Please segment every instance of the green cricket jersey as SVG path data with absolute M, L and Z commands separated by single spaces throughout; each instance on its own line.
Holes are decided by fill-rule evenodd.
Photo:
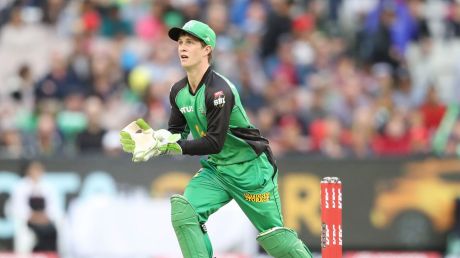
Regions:
M 241 103 L 238 92 L 233 84 L 225 77 L 208 68 L 201 81 L 196 91 L 192 93 L 186 76 L 172 86 L 170 94 L 171 112 L 168 127 L 169 132 L 182 134 L 182 139 L 178 142 L 184 154 L 193 155 L 208 155 L 208 161 L 217 165 L 228 165 L 248 161 L 254 159 L 264 152 L 270 152 L 267 139 L 261 136 L 259 130 L 251 124 Z M 189 133 L 193 135 L 193 140 L 186 140 Z

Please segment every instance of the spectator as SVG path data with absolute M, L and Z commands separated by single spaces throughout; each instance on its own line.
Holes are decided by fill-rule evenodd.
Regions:
M 311 41 L 312 34 L 315 32 L 315 26 L 316 26 L 314 18 L 311 14 L 307 13 L 298 17 L 294 20 L 292 25 L 293 29 L 293 33 L 294 39 L 292 48 L 292 52 L 298 75 L 298 79 L 301 84 L 306 84 L 308 77 L 312 71 L 312 67 L 315 56 L 315 53 Z
M 457 119 L 450 134 L 446 147 L 445 154 L 449 156 L 459 156 L 460 154 L 460 119 Z
M 180 9 L 182 14 L 183 14 L 183 20 L 200 19 L 201 11 L 199 0 L 187 0 L 185 1 L 179 1 L 176 3 L 176 7 Z
M 343 129 L 341 124 L 339 120 L 333 117 L 329 117 L 325 119 L 325 133 L 324 138 L 321 144 L 321 148 L 322 152 L 326 157 L 335 158 L 344 158 L 350 155 L 348 148 L 349 148 L 349 144 L 350 140 L 348 135 L 346 131 Z
M 12 4 L 14 0 L 6 0 L 1 2 L 0 3 L 0 29 L 7 21 L 7 19 L 9 15 L 10 7 Z
M 88 117 L 84 114 L 84 107 L 85 99 L 83 94 L 77 93 L 71 93 L 64 99 L 64 103 L 63 109 L 58 112 L 55 119 L 58 130 L 62 135 L 64 143 L 72 152 L 74 148 L 74 143 L 76 136 L 86 128 L 88 122 L 87 121 Z
M 213 62 L 216 70 L 223 74 L 227 74 L 231 80 L 236 79 L 238 72 L 238 68 L 236 64 L 237 55 L 235 53 L 235 29 L 230 25 L 228 15 L 227 8 L 224 3 L 210 3 L 206 11 L 206 21 L 215 32 L 217 36 L 216 48 L 213 52 Z
M 420 112 L 415 111 L 409 115 L 409 131 L 411 142 L 411 147 L 412 153 L 417 154 L 424 154 L 428 153 L 430 147 L 429 142 L 430 138 L 428 129 L 425 127 L 423 119 Z
M 383 1 L 384 3 L 381 12 L 377 15 L 379 15 L 379 21 L 377 26 L 374 30 L 370 31 L 368 36 L 368 40 L 372 40 L 372 43 L 370 43 L 373 47 L 369 61 L 373 64 L 381 62 L 391 64 L 394 68 L 398 66 L 399 60 L 399 54 L 396 50 L 393 41 L 391 31 L 392 27 L 396 22 L 396 12 L 397 12 L 395 4 L 390 0 L 388 1 Z
M 279 40 L 283 34 L 287 34 L 291 32 L 291 19 L 289 13 L 290 8 L 293 1 L 291 0 L 270 0 L 272 9 L 268 15 L 266 20 L 265 29 L 265 33 L 262 39 L 260 46 L 261 55 L 264 60 L 273 57 L 276 52 L 279 44 Z
M 41 196 L 33 196 L 29 198 L 29 205 L 31 209 L 31 214 L 27 223 L 28 227 L 31 229 L 34 234 L 36 239 L 36 243 L 31 251 L 35 252 L 57 252 L 57 239 L 58 239 L 56 226 L 54 224 L 50 219 L 45 212 L 46 204 L 45 199 Z
M 154 40 L 159 39 L 165 32 L 165 26 L 162 19 L 166 10 L 165 8 L 166 6 L 162 4 L 158 1 L 155 1 L 150 8 L 150 12 L 145 16 L 139 19 L 135 25 L 135 31 L 139 38 L 150 42 Z
M 63 54 L 59 53 L 55 53 L 52 57 L 52 67 L 50 72 L 42 79 L 38 82 L 35 88 L 35 94 L 38 102 L 44 99 L 58 99 L 62 100 L 68 95 L 73 92 L 78 92 L 85 93 L 84 88 L 82 88 L 79 81 L 73 72 L 69 68 L 68 64 L 68 60 Z
M 431 31 L 429 27 L 428 21 L 425 14 L 424 9 L 424 1 L 420 0 L 409 0 L 411 1 L 407 1 L 408 10 L 411 17 L 413 17 L 412 23 L 413 21 L 413 35 L 409 35 L 412 36 L 408 39 L 410 40 L 418 40 L 422 38 L 426 38 L 431 36 Z
M 258 112 L 257 115 L 257 122 L 259 126 L 259 130 L 261 131 L 261 134 L 269 136 L 271 138 L 274 136 L 276 128 L 275 125 L 275 118 L 273 115 L 275 112 L 272 108 L 268 107 L 261 107 Z
M 84 0 L 80 8 L 80 23 L 82 27 L 82 32 L 83 34 L 92 35 L 99 31 L 100 30 L 101 22 L 101 18 L 94 5 L 93 1 L 89 0 Z
M 277 53 L 277 57 L 272 62 L 272 66 L 269 71 L 270 77 L 276 80 L 280 81 L 283 86 L 283 90 L 288 90 L 292 88 L 297 86 L 299 81 L 299 76 L 294 62 L 294 58 L 292 49 L 293 47 L 293 43 L 292 38 L 285 37 L 281 38 L 278 44 Z
M 92 87 L 89 95 L 94 95 L 106 101 L 114 94 L 119 90 L 122 73 L 120 67 L 117 67 L 115 59 L 108 53 L 104 52 L 99 52 L 93 55 L 91 71 L 93 76 L 93 80 Z
M 452 37 L 456 38 L 460 37 L 460 2 L 456 1 L 451 1 L 449 8 L 449 12 L 446 21 L 447 25 L 447 29 L 446 31 L 447 37 Z
M 240 45 L 235 49 L 236 55 L 236 61 L 237 77 L 235 80 L 240 88 L 240 96 L 245 107 L 251 112 L 256 112 L 266 104 L 263 94 L 264 89 L 268 83 L 264 72 L 257 55 L 252 50 L 249 41 L 246 45 Z
M 231 18 L 233 22 L 233 18 L 238 20 L 235 25 L 240 29 L 246 34 L 253 35 L 258 35 L 263 33 L 264 25 L 266 22 L 267 15 L 266 11 L 267 7 L 263 1 L 247 1 L 243 0 L 241 1 L 233 1 L 235 4 L 232 9 L 239 18 L 235 17 Z M 244 10 L 240 10 L 241 7 Z
M 435 87 L 430 87 L 424 101 L 419 110 L 420 110 L 424 124 L 427 129 L 431 134 L 436 130 L 440 123 L 443 117 L 446 110 L 446 106 L 440 102 L 437 92 Z
M 389 40 L 389 42 L 384 44 L 391 46 L 391 54 L 398 58 L 403 56 L 408 45 L 413 39 L 417 38 L 417 31 L 418 27 L 417 18 L 423 19 L 421 11 L 421 3 L 416 0 L 405 1 L 391 0 L 380 0 L 377 8 L 370 13 L 367 19 L 366 24 L 368 31 L 372 33 L 381 30 L 377 35 L 383 32 L 382 36 L 385 35 L 382 39 Z
M 85 113 L 88 120 L 86 128 L 81 132 L 77 134 L 76 141 L 76 146 L 79 152 L 83 154 L 92 153 L 101 153 L 103 149 L 103 138 L 107 131 L 102 127 L 102 121 L 103 103 L 99 98 L 95 97 L 91 97 L 86 100 L 85 105 Z
M 351 148 L 352 156 L 358 158 L 366 158 L 370 157 L 374 154 L 372 149 L 371 142 L 375 132 L 373 122 L 371 111 L 367 109 L 358 109 L 354 115 L 353 120 L 353 124 L 351 130 Z
M 23 179 L 17 184 L 12 193 L 12 210 L 15 220 L 15 250 L 20 253 L 39 252 L 49 251 L 53 252 L 57 252 L 57 225 L 60 221 L 62 217 L 62 212 L 57 201 L 57 194 L 54 188 L 45 181 L 44 176 L 44 167 L 42 163 L 38 161 L 31 161 L 26 163 L 22 171 L 24 175 Z M 27 233 L 27 227 L 31 230 L 36 239 L 35 243 L 31 243 L 33 238 Z
M 43 14 L 42 18 L 42 22 L 46 24 L 52 25 L 56 25 L 56 24 L 61 13 L 65 3 L 64 0 L 50 0 L 42 2 L 40 7 Z
M 369 107 L 369 101 L 366 96 L 362 94 L 361 81 L 356 77 L 347 78 L 347 79 L 341 89 L 336 93 L 341 93 L 337 96 L 335 96 L 336 100 L 331 104 L 332 113 L 337 117 L 346 128 L 350 128 L 352 124 L 353 117 L 353 113 L 357 110 L 364 108 Z
M 413 109 L 416 105 L 412 95 L 413 89 L 412 83 L 409 72 L 404 68 L 399 68 L 396 73 L 396 81 L 393 93 L 393 101 L 396 107 L 400 108 L 406 111 Z
M 278 138 L 274 138 L 274 145 L 273 152 L 279 155 L 297 154 L 306 153 L 309 149 L 309 145 L 307 139 L 303 134 L 302 129 L 301 122 L 298 118 L 293 115 L 286 115 L 281 118 L 279 122 L 279 126 L 280 130 Z
M 24 146 L 20 131 L 12 125 L 8 126 L 3 126 L 0 131 L 0 156 L 3 158 L 10 158 L 14 159 L 21 158 L 24 154 Z
M 309 119 L 312 120 L 321 119 L 327 116 L 328 112 L 329 112 L 328 107 L 327 99 L 329 90 L 327 85 L 322 83 L 323 82 L 318 82 L 321 84 L 315 84 L 315 86 L 312 85 L 310 93 L 311 93 L 310 100 L 310 105 L 307 110 Z
M 32 65 L 32 70 L 38 74 L 42 73 L 47 70 L 43 64 L 46 61 L 49 44 L 54 44 L 50 42 L 54 39 L 51 37 L 47 37 L 47 32 L 43 25 L 26 22 L 24 10 L 21 5 L 15 5 L 11 9 L 9 19 L 7 23 L 0 31 L 0 53 L 2 65 L 0 67 L 0 77 L 7 77 L 16 72 L 16 71 L 22 64 L 27 63 Z
M 76 35 L 73 39 L 73 47 L 69 56 L 68 69 L 69 73 L 74 76 L 75 83 L 76 87 L 72 90 L 79 92 L 83 94 L 87 94 L 93 81 L 93 76 L 91 68 L 93 63 L 91 52 L 93 47 L 90 36 L 82 33 Z
M 132 32 L 132 24 L 128 21 L 122 19 L 120 12 L 119 7 L 115 5 L 112 5 L 104 9 L 103 16 L 102 16 L 101 35 L 109 38 L 113 38 L 117 37 L 130 35 Z
M 249 112 L 256 112 L 265 105 L 265 101 L 262 95 L 254 89 L 256 87 L 252 85 L 249 67 L 241 65 L 243 66 L 239 66 L 241 69 L 239 73 L 240 77 L 239 76 L 240 90 L 240 97 L 242 102 L 245 106 Z
M 10 142 L 12 136 L 21 133 L 15 129 L 22 129 L 26 130 L 29 129 L 29 120 L 35 108 L 35 102 L 33 84 L 33 76 L 29 65 L 25 64 L 18 69 L 17 73 L 8 79 L 0 91 L 0 128 L 12 129 L 7 131 L 9 136 L 4 139 L 10 139 L 6 142 Z M 17 150 L 22 149 L 21 146 L 13 147 Z M 21 155 L 21 153 L 16 153 L 14 156 Z
M 148 118 L 149 124 L 153 125 L 157 128 L 162 128 L 167 126 L 168 120 L 168 114 L 165 107 L 167 104 L 164 103 L 162 98 L 167 90 L 165 90 L 169 88 L 162 87 L 162 85 L 156 85 L 156 86 L 148 88 L 146 99 L 147 116 Z
M 17 108 L 22 109 L 26 112 L 32 112 L 34 108 L 34 103 L 35 101 L 33 89 L 33 75 L 30 67 L 28 64 L 24 64 L 19 68 L 18 73 L 16 78 L 13 78 L 13 86 L 11 90 L 10 95 L 14 101 L 16 105 L 13 105 Z
M 38 115 L 37 120 L 37 126 L 36 133 L 32 135 L 28 135 L 26 145 L 28 145 L 30 149 L 30 155 L 35 157 L 38 156 L 52 156 L 62 154 L 63 148 L 63 141 L 61 135 L 58 131 L 55 118 L 53 114 L 45 112 Z
M 390 156 L 407 155 L 410 153 L 411 149 L 410 135 L 404 122 L 404 118 L 399 114 L 394 114 L 384 126 L 382 133 L 376 136 L 373 142 L 373 151 L 379 156 Z

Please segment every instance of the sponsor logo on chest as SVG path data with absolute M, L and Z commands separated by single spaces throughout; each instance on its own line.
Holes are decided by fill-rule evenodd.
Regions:
M 182 107 L 181 106 L 180 111 L 182 114 L 189 113 L 194 111 L 193 106 L 184 106 L 186 107 Z

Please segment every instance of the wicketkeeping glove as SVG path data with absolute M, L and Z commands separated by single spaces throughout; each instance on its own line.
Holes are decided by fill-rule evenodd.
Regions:
M 133 154 L 133 162 L 146 161 L 154 156 L 157 156 L 162 153 L 156 148 L 158 143 L 154 136 L 155 131 L 142 119 L 139 119 L 124 127 L 120 133 L 120 141 L 124 151 Z
M 181 138 L 180 134 L 173 134 L 167 130 L 163 129 L 154 132 L 154 136 L 157 141 L 158 141 L 156 149 L 157 148 L 160 152 L 160 154 L 163 154 L 178 155 L 182 154 L 182 150 L 180 146 L 177 142 Z
M 120 135 L 120 140 L 124 151 L 133 154 L 133 162 L 146 161 L 155 156 L 166 154 L 171 154 L 173 155 L 182 154 L 182 150 L 177 141 L 182 137 L 178 134 L 171 134 L 168 130 L 162 129 L 155 131 L 142 119 L 138 119 L 121 130 Z

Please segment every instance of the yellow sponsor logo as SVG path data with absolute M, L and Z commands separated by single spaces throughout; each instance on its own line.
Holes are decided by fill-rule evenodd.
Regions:
M 243 194 L 246 201 L 253 202 L 268 202 L 270 199 L 270 193 L 266 192 L 268 193 L 257 194 L 245 193 Z

